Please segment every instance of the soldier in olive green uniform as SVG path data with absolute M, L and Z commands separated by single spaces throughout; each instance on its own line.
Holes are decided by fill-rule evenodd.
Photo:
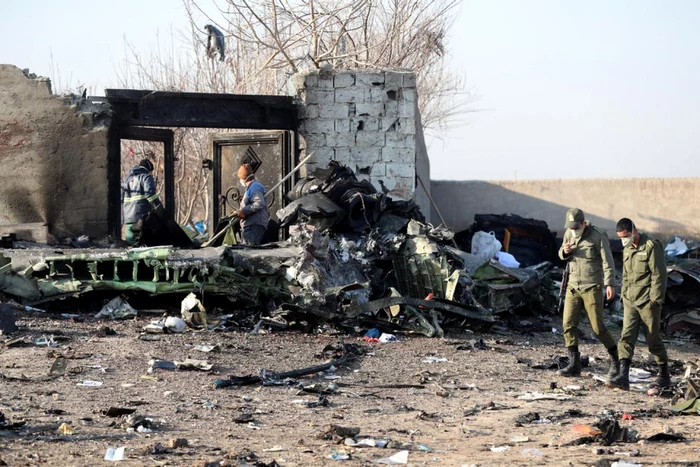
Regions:
M 666 291 L 667 277 L 664 248 L 659 241 L 643 233 L 639 233 L 630 219 L 624 218 L 618 222 L 616 231 L 623 244 L 622 298 L 624 305 L 624 314 L 623 327 L 618 347 L 621 364 L 620 372 L 609 381 L 609 385 L 629 390 L 629 369 L 640 328 L 644 331 L 649 351 L 654 356 L 659 367 L 659 373 L 656 383 L 663 388 L 670 387 L 670 379 L 667 353 L 660 333 L 661 310 Z
M 566 290 L 563 318 L 563 333 L 569 356 L 569 365 L 558 372 L 564 376 L 578 376 L 581 372 L 581 363 L 578 345 L 578 326 L 581 314 L 585 310 L 593 331 L 611 356 L 611 365 L 607 377 L 612 377 L 618 373 L 620 364 L 615 340 L 605 326 L 603 319 L 604 298 L 603 285 L 608 301 L 614 297 L 614 265 L 608 238 L 605 233 L 585 220 L 584 214 L 580 209 L 572 208 L 566 214 L 565 232 L 562 246 L 559 251 L 559 258 L 568 261 L 569 281 Z

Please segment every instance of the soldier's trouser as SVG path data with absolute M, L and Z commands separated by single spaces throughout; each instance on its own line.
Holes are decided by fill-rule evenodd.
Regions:
M 563 316 L 563 333 L 566 347 L 578 346 L 578 326 L 580 321 L 580 317 L 584 310 L 586 312 L 593 331 L 603 345 L 608 349 L 615 347 L 615 341 L 605 325 L 603 319 L 603 294 L 600 286 L 596 286 L 583 291 L 579 291 L 568 287 L 566 292 Z
M 650 301 L 639 307 L 628 305 L 625 301 L 624 308 L 624 315 L 623 326 L 618 347 L 618 352 L 619 358 L 632 360 L 633 355 L 640 328 L 641 327 L 644 332 L 649 351 L 654 356 L 657 363 L 662 364 L 668 363 L 667 353 L 661 335 L 660 325 L 661 319 L 661 304 L 652 305 Z

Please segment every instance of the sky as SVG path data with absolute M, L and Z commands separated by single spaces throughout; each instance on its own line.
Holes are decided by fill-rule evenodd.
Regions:
M 700 177 L 700 41 L 700 2 L 693 0 L 590 0 L 585 2 L 558 0 L 464 0 L 447 45 L 451 69 L 465 77 L 465 90 L 472 95 L 468 110 L 449 132 L 427 137 L 432 179 L 475 180 L 634 177 Z M 125 54 L 125 38 L 138 50 L 146 51 L 172 32 L 186 29 L 187 22 L 180 0 L 122 0 L 118 3 L 102 0 L 75 0 L 23 2 L 0 0 L 0 63 L 10 63 L 52 79 L 56 90 L 86 85 L 90 95 L 101 95 L 106 87 L 118 87 Z

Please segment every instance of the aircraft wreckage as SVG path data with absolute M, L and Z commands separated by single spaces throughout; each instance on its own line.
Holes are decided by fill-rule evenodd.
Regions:
M 254 247 L 233 245 L 193 249 L 159 246 L 122 249 L 90 248 L 54 248 L 0 249 L 0 290 L 28 305 L 99 291 L 134 291 L 150 294 L 184 294 L 195 293 L 226 296 L 238 310 L 256 310 L 263 317 L 285 323 L 303 316 L 307 321 L 334 322 L 344 325 L 388 325 L 432 336 L 441 336 L 445 327 L 460 328 L 466 325 L 488 326 L 496 321 L 499 314 L 525 308 L 550 309 L 557 293 L 548 277 L 550 263 L 512 270 L 486 258 L 481 258 L 450 246 L 453 232 L 425 224 L 414 202 L 395 201 L 376 191 L 371 184 L 357 180 L 349 168 L 333 164 L 323 178 L 306 178 L 296 184 L 292 203 L 278 213 L 282 225 L 289 228 L 289 238 L 283 242 Z

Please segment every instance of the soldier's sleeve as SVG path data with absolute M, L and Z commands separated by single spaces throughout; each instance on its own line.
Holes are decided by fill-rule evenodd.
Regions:
M 600 246 L 602 261 L 604 276 L 604 286 L 615 286 L 615 279 L 614 262 L 611 250 L 609 241 L 607 235 L 603 232 L 601 232 L 601 242 Z
M 660 242 L 658 240 L 648 241 L 651 250 L 649 253 L 649 266 L 651 274 L 650 300 L 661 305 L 664 301 L 667 283 L 667 272 L 665 258 L 665 254 Z
M 624 301 L 626 299 L 626 295 L 628 283 L 628 273 L 625 262 L 625 249 L 623 249 L 623 254 L 622 269 L 621 276 L 622 280 L 621 289 L 621 296 Z
M 564 237 L 563 235 L 562 245 L 558 251 L 558 255 L 560 259 L 565 260 L 567 260 L 569 256 L 564 254 L 563 247 L 564 249 L 564 243 L 565 245 L 568 241 L 570 237 L 569 231 L 568 228 L 565 232 Z

